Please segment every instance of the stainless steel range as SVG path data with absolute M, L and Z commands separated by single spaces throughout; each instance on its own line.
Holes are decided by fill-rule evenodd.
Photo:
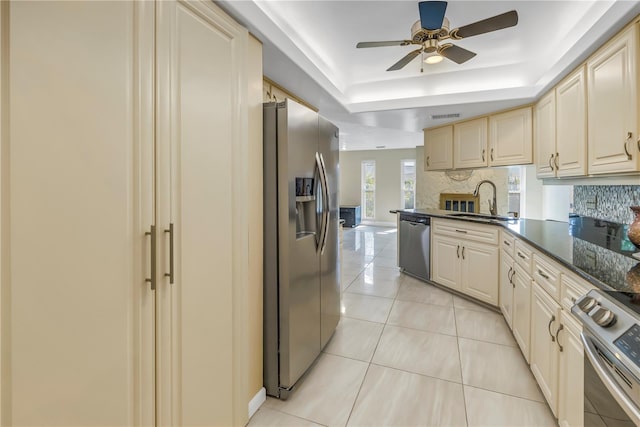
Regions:
M 582 339 L 584 346 L 584 400 L 585 405 L 584 426 L 640 426 L 640 294 L 612 291 L 593 290 L 578 300 L 570 311 L 580 319 L 583 325 Z

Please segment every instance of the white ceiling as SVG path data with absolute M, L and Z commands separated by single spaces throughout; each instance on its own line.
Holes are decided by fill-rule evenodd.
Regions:
M 478 54 L 461 66 L 447 60 L 435 65 L 424 64 L 422 73 L 420 57 L 399 71 L 384 71 L 416 46 L 355 49 L 356 42 L 411 39 L 410 27 L 419 17 L 417 0 L 351 1 L 308 0 L 294 1 L 271 0 L 229 0 L 217 2 L 264 42 L 264 71 L 266 76 L 319 108 L 320 113 L 340 126 L 342 149 L 409 148 L 422 144 L 422 129 L 447 121 L 430 119 L 431 114 L 459 113 L 465 118 L 534 101 L 640 11 L 640 1 L 449 1 L 446 14 L 452 29 L 511 10 L 519 12 L 518 26 L 453 42 Z

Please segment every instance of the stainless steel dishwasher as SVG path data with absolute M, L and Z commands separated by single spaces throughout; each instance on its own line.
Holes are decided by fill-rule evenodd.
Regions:
M 399 229 L 399 266 L 403 272 L 421 279 L 426 280 L 430 280 L 430 218 L 406 213 L 400 213 Z

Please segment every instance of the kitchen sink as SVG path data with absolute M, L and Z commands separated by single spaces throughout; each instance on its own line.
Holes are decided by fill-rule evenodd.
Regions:
M 449 216 L 457 217 L 475 219 L 490 220 L 511 221 L 519 219 L 514 217 L 495 215 L 483 214 L 463 212 L 453 213 L 449 214 Z

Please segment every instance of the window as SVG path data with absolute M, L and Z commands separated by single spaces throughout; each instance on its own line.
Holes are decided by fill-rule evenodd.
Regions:
M 401 204 L 404 209 L 415 209 L 415 200 L 416 178 L 416 162 L 414 158 L 410 160 L 401 160 L 401 185 L 402 197 Z
M 368 219 L 375 219 L 375 161 L 371 160 L 362 161 L 361 168 L 362 198 L 363 218 Z

